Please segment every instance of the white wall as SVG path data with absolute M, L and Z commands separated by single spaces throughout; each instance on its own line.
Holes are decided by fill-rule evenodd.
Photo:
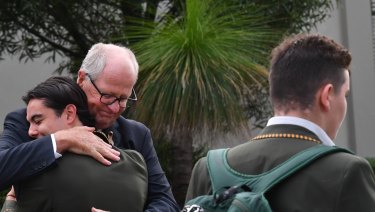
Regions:
M 337 10 L 332 12 L 332 17 L 318 27 L 317 32 L 331 37 L 348 48 L 351 52 L 353 58 L 351 68 L 351 95 L 348 100 L 348 111 L 346 119 L 341 128 L 335 143 L 340 146 L 348 147 L 354 151 L 359 155 L 367 157 L 375 157 L 375 141 L 374 137 L 375 133 L 375 76 L 373 56 L 372 29 L 370 0 L 342 0 Z
M 53 75 L 53 73 L 57 66 L 57 64 L 52 64 L 44 63 L 44 59 L 40 59 L 32 61 L 26 63 L 20 63 L 17 57 L 12 57 L 8 56 L 10 57 L 5 57 L 5 60 L 0 61 L 0 128 L 0 133 L 3 129 L 3 121 L 7 113 L 16 109 L 17 108 L 24 107 L 24 104 L 21 98 L 24 94 L 25 96 L 26 91 L 34 87 L 35 85 Z
M 374 138 L 375 132 L 375 75 L 373 55 L 372 29 L 370 0 L 346 0 L 344 13 L 346 14 L 347 26 L 347 41 L 348 47 L 352 53 L 353 58 L 352 67 L 352 87 L 352 94 L 353 116 L 353 121 L 351 126 L 353 135 L 351 137 L 355 139 L 358 155 L 375 157 L 375 142 Z

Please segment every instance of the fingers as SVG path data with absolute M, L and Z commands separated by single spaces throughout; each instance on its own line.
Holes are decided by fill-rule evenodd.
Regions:
M 55 137 L 58 148 L 63 147 L 67 151 L 72 152 L 78 154 L 90 156 L 99 162 L 105 165 L 111 165 L 111 161 L 120 161 L 120 152 L 112 148 L 110 144 L 106 143 L 97 136 L 92 133 L 93 128 L 87 127 L 75 127 L 65 131 L 59 131 L 60 133 L 55 133 Z
M 78 148 L 80 143 L 85 142 L 87 136 L 88 137 L 92 136 L 92 133 L 96 129 L 92 127 L 81 126 L 77 126 L 79 127 L 75 127 L 58 131 L 54 133 L 55 140 L 56 144 L 56 151 L 61 154 L 66 151 L 70 151 L 71 149 Z M 77 153 L 79 152 L 74 152 Z
M 120 159 L 119 154 L 120 156 L 120 152 L 112 148 L 112 146 L 105 142 L 95 135 L 91 133 L 90 133 L 89 137 L 84 138 L 85 142 L 81 142 L 82 154 L 85 154 L 92 157 L 98 161 L 105 165 L 111 165 L 111 161 L 119 161 Z
M 101 138 L 95 136 L 97 141 L 97 142 L 91 144 L 93 148 L 98 154 L 94 153 L 97 156 L 94 158 L 106 165 L 110 165 L 111 163 L 107 160 L 118 161 L 120 160 L 120 152 L 112 148 L 112 146 L 107 143 L 106 143 L 100 139 Z
M 120 156 L 120 152 L 114 149 L 113 150 L 111 146 L 109 146 L 104 147 L 99 147 L 93 150 L 92 154 L 88 154 L 98 161 L 107 166 L 112 164 L 109 160 L 115 161 L 119 161 L 120 159 L 119 154 Z M 102 140 L 101 142 L 103 143 Z

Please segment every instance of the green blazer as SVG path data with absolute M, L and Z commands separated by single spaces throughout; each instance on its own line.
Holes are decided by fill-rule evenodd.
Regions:
M 273 211 L 280 212 L 314 211 L 318 212 L 333 211 L 342 212 L 365 211 L 371 211 L 375 210 L 375 187 L 374 174 L 370 165 L 364 158 L 346 153 L 341 152 L 326 156 L 314 162 L 277 185 L 268 192 L 266 196 L 269 201 Z M 250 141 L 230 149 L 227 157 L 230 167 L 241 173 L 249 175 L 253 175 L 262 173 L 271 169 L 283 162 L 295 154 L 314 145 L 319 145 L 319 138 L 312 132 L 304 128 L 293 125 L 272 125 L 265 128 L 260 134 L 259 139 Z M 206 156 L 197 162 L 194 166 L 186 198 L 186 201 L 201 195 L 210 194 L 211 190 L 211 186 L 208 171 L 206 165 Z M 296 134 L 306 136 L 310 141 L 304 139 L 296 138 Z
M 36 211 L 40 212 L 47 211 L 61 212 L 74 211 L 89 211 L 93 207 L 113 212 L 120 211 L 143 211 L 147 197 L 148 182 L 147 167 L 143 158 L 138 152 L 131 150 L 120 150 L 121 154 L 119 162 L 115 162 L 109 166 L 105 166 L 90 157 L 69 153 L 64 153 L 63 157 L 57 160 L 56 165 L 51 167 L 41 174 L 34 177 L 19 184 L 16 192 L 18 209 L 17 207 L 17 212 L 28 211 Z

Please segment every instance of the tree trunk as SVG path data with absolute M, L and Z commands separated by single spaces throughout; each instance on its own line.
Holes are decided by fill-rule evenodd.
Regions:
M 181 208 L 184 204 L 189 181 L 193 165 L 192 137 L 191 134 L 183 131 L 179 133 L 173 133 L 171 141 L 172 143 L 173 158 L 172 163 L 172 190 L 175 198 L 178 204 L 179 204 Z

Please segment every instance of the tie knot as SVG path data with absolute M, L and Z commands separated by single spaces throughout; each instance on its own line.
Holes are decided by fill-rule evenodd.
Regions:
M 113 133 L 112 131 L 108 131 L 107 134 L 105 133 L 101 130 L 95 130 L 93 133 L 103 140 L 103 141 L 112 145 L 114 144 L 113 141 Z

